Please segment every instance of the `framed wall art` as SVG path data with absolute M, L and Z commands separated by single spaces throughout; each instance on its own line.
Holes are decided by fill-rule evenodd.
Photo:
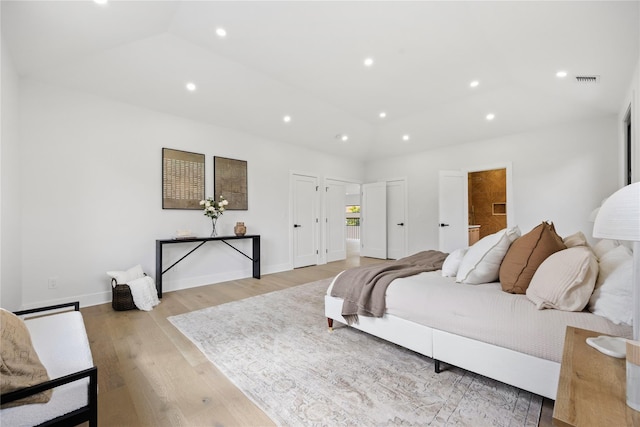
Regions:
M 162 148 L 162 209 L 201 209 L 199 202 L 205 198 L 205 155 L 201 154 L 165 148 Z
M 221 195 L 225 197 L 229 203 L 227 207 L 228 210 L 248 210 L 248 204 L 247 166 L 246 161 L 214 156 L 214 192 L 216 199 Z

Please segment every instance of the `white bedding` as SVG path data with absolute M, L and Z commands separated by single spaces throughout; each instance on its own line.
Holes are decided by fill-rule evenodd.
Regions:
M 74 311 L 25 320 L 25 324 L 29 330 L 34 347 L 42 363 L 46 367 L 49 377 L 53 379 L 93 367 L 93 361 L 81 312 Z M 55 388 L 49 402 L 45 404 L 32 404 L 2 409 L 0 417 L 0 423 L 4 426 L 33 426 L 87 405 L 87 390 L 89 379 L 87 378 Z
M 407 320 L 436 329 L 506 348 L 537 357 L 557 362 L 561 362 L 565 330 L 568 325 L 597 331 L 606 334 L 631 338 L 632 331 L 630 326 L 616 325 L 604 318 L 588 312 L 568 312 L 557 310 L 537 310 L 534 304 L 524 295 L 516 295 L 503 292 L 499 283 L 472 285 L 456 283 L 454 278 L 442 277 L 440 270 L 394 280 L 387 290 L 386 297 L 386 313 Z M 331 285 L 326 293 L 330 295 Z

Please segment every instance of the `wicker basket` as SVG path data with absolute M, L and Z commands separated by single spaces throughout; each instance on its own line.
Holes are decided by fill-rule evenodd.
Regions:
M 119 311 L 124 311 L 128 310 L 137 309 L 133 301 L 133 300 L 130 288 L 127 284 L 119 284 L 112 278 L 112 306 L 114 310 Z

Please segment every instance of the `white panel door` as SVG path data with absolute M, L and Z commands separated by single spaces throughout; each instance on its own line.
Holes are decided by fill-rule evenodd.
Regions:
M 468 247 L 468 215 L 467 174 L 460 171 L 439 171 L 439 250 L 448 253 L 460 248 Z
M 318 214 L 317 216 L 318 182 L 317 177 L 300 175 L 293 174 L 292 179 L 292 198 L 293 255 L 293 267 L 296 268 L 317 264 L 318 248 L 317 242 Z
M 326 228 L 325 232 L 326 240 L 326 261 L 329 262 L 346 259 L 346 227 L 345 218 L 346 196 L 346 183 L 333 180 L 327 180 L 325 190 L 325 209 L 326 215 L 325 222 Z
M 363 184 L 362 189 L 361 214 L 361 256 L 386 259 L 387 255 L 387 230 L 386 187 L 386 182 L 379 183 Z
M 398 259 L 406 256 L 406 232 L 407 228 L 406 219 L 406 184 L 404 179 L 387 182 L 386 196 L 387 204 L 387 258 L 392 259 Z

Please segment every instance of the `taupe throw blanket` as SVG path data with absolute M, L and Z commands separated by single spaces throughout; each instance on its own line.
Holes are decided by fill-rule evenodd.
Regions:
M 428 250 L 388 263 L 378 265 L 357 267 L 346 270 L 337 277 L 332 288 L 331 295 L 343 299 L 342 315 L 349 324 L 358 323 L 358 315 L 373 317 L 383 317 L 386 308 L 385 299 L 386 289 L 394 279 L 406 277 L 425 272 L 441 269 L 442 265 L 448 254 L 434 250 Z

